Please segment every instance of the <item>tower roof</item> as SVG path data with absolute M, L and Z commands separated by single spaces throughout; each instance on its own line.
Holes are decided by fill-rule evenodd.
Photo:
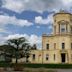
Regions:
M 60 10 L 59 12 L 54 14 L 53 16 L 57 15 L 58 14 L 70 14 L 71 16 L 71 13 L 68 13 L 68 12 L 64 10 Z

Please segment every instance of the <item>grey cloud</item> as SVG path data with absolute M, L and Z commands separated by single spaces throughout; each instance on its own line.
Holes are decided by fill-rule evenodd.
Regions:
M 63 7 L 63 3 L 62 3 L 62 0 L 11 0 L 11 1 L 10 0 L 2 0 L 3 1 L 3 6 L 2 7 L 6 7 L 6 8 L 12 9 L 12 10 L 15 10 L 15 11 L 23 11 L 23 10 L 35 10 L 35 11 L 39 11 L 42 12 L 46 10 L 57 10 Z M 15 8 L 15 7 L 13 7 L 14 5 L 11 6 L 11 4 L 14 4 L 15 1 L 16 6 L 18 6 L 19 7 L 20 6 L 20 8 Z M 9 8 L 8 4 L 10 3 L 10 6 L 11 8 Z M 12 3 L 12 1 L 14 2 Z M 19 5 L 17 5 L 18 3 Z M 16 10 L 16 9 L 18 9 Z M 19 3 L 20 3 L 20 4 Z M 6 4 L 7 4 L 7 5 Z M 22 5 L 21 5 L 22 4 Z
M 50 10 L 58 9 L 62 8 L 63 4 L 61 0 L 31 0 L 31 1 L 27 3 L 26 8 L 26 9 L 30 9 L 39 11 Z

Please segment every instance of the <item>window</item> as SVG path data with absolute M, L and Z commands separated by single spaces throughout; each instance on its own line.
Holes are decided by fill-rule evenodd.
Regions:
M 71 55 L 71 62 L 72 60 L 72 53 Z
M 72 32 L 72 25 L 71 27 L 71 34 Z
M 65 49 L 65 43 L 62 43 L 62 49 Z
M 54 49 L 56 49 L 56 43 L 54 43 Z
M 56 35 L 56 26 L 54 26 L 54 32 Z
M 61 32 L 64 33 L 66 29 L 66 25 L 64 24 L 59 25 L 61 26 Z
M 46 48 L 48 51 L 49 47 L 49 44 L 46 44 Z
M 35 60 L 35 54 L 33 54 L 33 60 Z
M 50 55 L 46 54 L 46 61 L 49 60 L 49 56 Z
M 55 53 L 54 55 L 54 62 L 55 60 Z
M 61 28 L 61 32 L 65 32 L 65 28 Z
M 72 49 L 72 42 L 71 44 L 71 51 Z

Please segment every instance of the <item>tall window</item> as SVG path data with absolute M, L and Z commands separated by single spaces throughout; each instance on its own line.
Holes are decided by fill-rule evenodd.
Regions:
M 32 59 L 35 60 L 35 55 L 34 53 Z
M 49 60 L 49 56 L 50 55 L 46 54 L 46 61 Z
M 64 33 L 65 31 L 66 25 L 65 24 L 61 24 L 61 33 Z
M 72 53 L 71 55 L 71 62 L 72 60 Z
M 72 42 L 71 44 L 71 51 L 72 49 Z
M 49 44 L 46 44 L 46 49 L 49 50 Z
M 62 43 L 62 49 L 65 49 L 65 43 Z
M 54 49 L 56 49 L 56 43 L 54 43 Z
M 72 25 L 71 27 L 71 34 L 72 32 Z
M 55 60 L 55 53 L 54 55 L 54 62 Z
M 56 35 L 56 26 L 54 26 L 54 32 Z

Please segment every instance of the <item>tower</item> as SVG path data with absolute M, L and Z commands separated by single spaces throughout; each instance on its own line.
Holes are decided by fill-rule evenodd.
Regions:
M 43 56 L 43 62 L 46 63 L 72 63 L 72 14 L 70 13 L 68 13 L 64 11 L 60 11 L 59 13 L 55 13 L 53 16 L 54 23 L 53 24 L 53 34 L 49 35 L 46 34 L 42 36 L 42 42 Z M 46 60 L 45 58 L 48 53 L 49 57 L 49 60 Z
M 61 12 L 54 14 L 53 18 L 54 18 L 53 30 L 53 34 L 68 34 L 72 33 L 72 29 L 71 22 L 72 18 L 70 13 L 67 13 L 63 11 L 59 11 Z

